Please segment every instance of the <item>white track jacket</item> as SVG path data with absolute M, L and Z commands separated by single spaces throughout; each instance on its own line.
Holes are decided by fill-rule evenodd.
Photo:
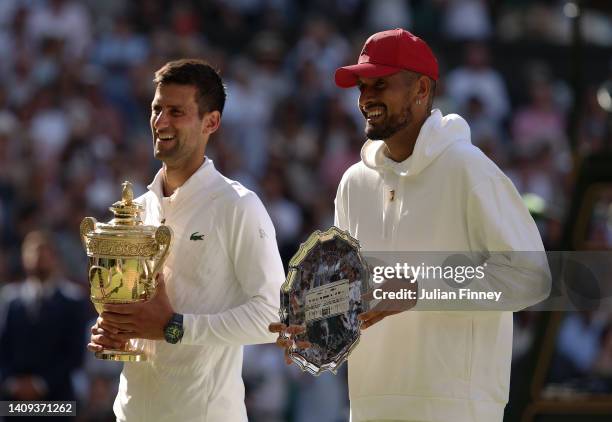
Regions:
M 543 251 L 543 246 L 535 224 L 510 180 L 477 148 L 471 144 L 469 126 L 459 115 L 442 116 L 439 110 L 434 110 L 421 129 L 412 156 L 397 164 L 383 155 L 383 141 L 367 141 L 361 152 L 362 161 L 349 168 L 341 180 L 335 203 L 335 224 L 358 239 L 364 251 L 457 251 Z M 490 311 L 476 312 L 433 312 L 411 310 L 387 318 L 364 331 L 359 344 L 349 358 L 349 392 L 353 422 L 385 419 L 430 422 L 502 422 L 504 408 L 508 398 L 513 324 L 511 312 Z M 493 274 L 501 289 L 525 289 L 526 301 L 516 304 L 516 310 L 540 301 L 549 293 L 550 280 L 545 277 L 509 277 L 502 274 Z M 525 264 L 532 273 L 548 275 L 548 266 L 540 261 Z M 501 268 L 492 261 L 487 270 L 493 273 Z
M 164 218 L 173 231 L 173 242 L 169 256 L 163 270 L 170 301 L 175 311 L 184 314 L 184 338 L 176 346 L 162 341 L 133 340 L 137 347 L 146 350 L 149 358 L 148 362 L 126 363 L 120 379 L 119 391 L 113 407 L 119 421 L 140 422 L 160 421 L 243 422 L 247 420 L 244 399 L 244 388 L 241 376 L 243 345 L 275 341 L 275 336 L 267 331 L 269 323 L 278 320 L 279 292 L 285 275 L 277 247 L 274 227 L 263 205 L 255 194 L 241 185 L 222 176 L 215 168 L 211 160 L 207 160 L 172 196 L 165 198 L 162 193 L 162 172 L 158 172 L 147 192 L 137 200 L 145 206 L 144 223 L 158 226 Z

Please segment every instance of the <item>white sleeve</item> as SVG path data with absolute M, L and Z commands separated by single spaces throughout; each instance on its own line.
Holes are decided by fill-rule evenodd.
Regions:
M 446 280 L 438 278 L 428 279 L 419 284 L 419 289 L 436 290 L 456 293 L 452 299 L 436 298 L 417 301 L 415 310 L 446 311 L 518 311 L 535 304 L 548 297 L 551 287 L 551 277 L 546 256 L 537 227 L 518 193 L 508 178 L 502 176 L 490 178 L 481 182 L 467 192 L 466 209 L 466 221 L 469 250 L 463 251 L 474 265 L 480 267 L 483 273 L 483 277 L 473 277 L 467 285 L 450 285 Z M 466 300 L 457 294 L 464 288 L 477 292 L 501 294 L 499 300 Z M 449 252 L 443 253 L 437 259 L 443 258 Z M 453 251 L 447 258 L 458 253 Z
M 517 311 L 537 303 L 549 296 L 551 285 L 551 276 L 543 245 L 536 225 L 511 181 L 506 176 L 489 179 L 478 184 L 469 192 L 467 202 L 467 221 L 470 250 L 476 252 L 482 251 L 486 264 L 482 286 L 473 285 L 482 291 L 499 291 L 503 294 L 505 310 Z
M 345 200 L 346 196 L 346 180 L 345 182 L 346 174 L 342 179 L 338 187 L 336 196 L 334 202 L 334 226 L 338 227 L 339 229 L 349 231 L 349 225 L 348 218 L 346 210 L 347 209 L 347 205 Z
M 240 199 L 233 210 L 228 210 L 226 217 L 227 242 L 228 252 L 233 263 L 235 275 L 248 299 L 245 303 L 216 314 L 204 315 L 184 314 L 184 335 L 181 344 L 196 345 L 242 345 L 274 342 L 277 336 L 268 331 L 268 324 L 279 320 L 280 288 L 285 278 L 284 271 L 277 245 L 274 227 L 262 203 L 255 194 L 249 193 Z

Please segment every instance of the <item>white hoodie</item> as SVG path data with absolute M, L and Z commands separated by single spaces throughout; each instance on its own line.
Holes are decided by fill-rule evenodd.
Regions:
M 341 180 L 336 199 L 336 225 L 348 231 L 359 240 L 364 252 L 383 251 L 543 251 L 543 246 L 535 224 L 510 180 L 477 148 L 471 144 L 469 126 L 459 115 L 442 116 L 439 110 L 434 110 L 421 129 L 412 156 L 399 164 L 384 156 L 383 141 L 367 141 L 361 152 L 362 161 L 349 168 Z M 512 314 L 507 312 L 422 312 L 412 310 L 389 317 L 362 332 L 360 343 L 349 359 L 349 389 L 353 422 L 381 419 L 436 422 L 487 422 L 502 421 L 504 408 L 508 398 L 512 335 Z M 488 274 L 502 290 L 525 289 L 525 300 L 513 304 L 515 310 L 536 303 L 548 294 L 549 286 L 547 277 L 511 277 L 499 269 L 514 263 L 489 262 Z M 520 262 L 528 274 L 548 274 L 548 269 L 542 261 Z

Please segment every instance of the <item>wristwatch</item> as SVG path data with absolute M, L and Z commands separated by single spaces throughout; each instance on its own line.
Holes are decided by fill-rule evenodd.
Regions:
M 172 317 L 167 324 L 164 329 L 164 337 L 166 341 L 171 344 L 175 344 L 181 341 L 184 333 L 183 322 L 183 314 L 173 313 Z

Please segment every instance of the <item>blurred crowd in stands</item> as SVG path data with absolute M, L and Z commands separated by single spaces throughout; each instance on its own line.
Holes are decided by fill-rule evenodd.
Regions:
M 100 221 L 111 219 L 107 207 L 119 198 L 121 181 L 132 180 L 137 194 L 143 193 L 161 163 L 153 159 L 149 122 L 153 72 L 168 60 L 184 57 L 203 57 L 219 68 L 229 93 L 221 131 L 213 137 L 207 154 L 221 171 L 259 194 L 273 219 L 282 256 L 286 263 L 310 232 L 333 225 L 333 198 L 342 173 L 358 159 L 364 136 L 364 120 L 357 108 L 357 90 L 339 90 L 333 83 L 334 69 L 355 61 L 365 38 L 375 31 L 397 27 L 409 29 L 428 41 L 439 58 L 442 75 L 434 105 L 445 113 L 458 112 L 469 122 L 474 142 L 505 171 L 522 194 L 530 194 L 545 206 L 544 217 L 538 223 L 547 247 L 557 246 L 572 186 L 572 152 L 569 127 L 571 117 L 577 123 L 575 152 L 582 156 L 608 148 L 607 113 L 596 103 L 596 87 L 612 75 L 612 20 L 609 14 L 592 9 L 578 10 L 574 3 L 556 0 L 311 0 L 103 0 L 1 0 L 0 5 L 0 285 L 7 284 L 1 300 L 31 275 L 22 259 L 22 244 L 29 232 L 46 230 L 53 254 L 54 276 L 70 283 L 69 296 L 87 298 L 87 264 L 78 233 L 83 216 L 94 216 Z M 246 348 L 244 373 L 250 417 L 254 421 L 347 421 L 345 367 L 338 376 L 328 375 L 315 378 L 286 367 L 273 344 Z M 82 410 L 80 420 L 113 420 L 110 408 L 120 367 L 93 359 L 90 353 L 75 353 L 69 369 L 78 369 L 72 379 Z M 581 12 L 585 69 L 577 92 L 572 84 L 572 19 Z M 94 307 L 89 306 L 67 324 L 81 324 L 83 351 Z M 598 328 L 596 351 L 604 338 L 610 355 L 611 336 L 607 316 Z M 582 318 L 568 322 L 567 335 L 579 337 Z M 54 343 L 55 350 L 37 350 L 61 360 L 66 345 Z M 0 362 L 0 390 L 5 389 L 7 358 Z M 578 369 L 593 364 L 582 357 Z M 35 338 L 28 347 L 37 348 Z

